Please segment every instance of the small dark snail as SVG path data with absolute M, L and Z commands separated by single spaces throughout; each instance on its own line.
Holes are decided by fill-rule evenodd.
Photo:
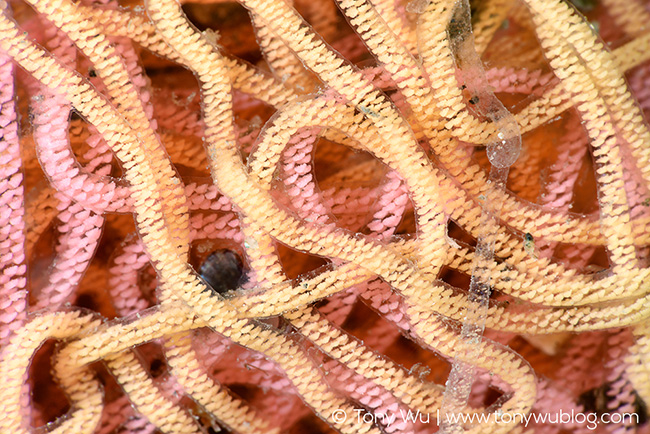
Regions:
M 234 251 L 227 249 L 221 249 L 213 252 L 204 260 L 199 269 L 199 274 L 212 289 L 214 291 L 221 294 L 239 287 L 243 280 L 244 273 L 242 258 Z
M 524 237 L 524 248 L 527 253 L 534 258 L 537 259 L 538 257 L 535 245 L 534 238 L 531 233 L 526 233 Z

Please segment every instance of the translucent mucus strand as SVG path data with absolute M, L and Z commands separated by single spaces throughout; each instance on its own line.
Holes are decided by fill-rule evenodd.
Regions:
M 492 166 L 499 168 L 507 168 L 513 165 L 519 157 L 521 150 L 521 138 L 519 128 L 513 116 L 509 112 L 508 115 L 497 119 L 493 119 L 497 132 L 497 140 L 488 144 L 486 148 L 486 152 L 488 159 Z
M 477 244 L 472 265 L 472 272 L 466 310 L 450 373 L 448 377 L 441 407 L 442 419 L 439 432 L 445 434 L 462 432 L 464 428 L 458 423 L 449 422 L 445 414 L 460 413 L 465 409 L 475 377 L 475 369 L 471 362 L 480 359 L 481 340 L 484 331 L 492 285 L 491 276 L 491 266 L 493 262 L 495 242 L 498 236 L 500 207 L 496 200 L 498 193 L 502 196 L 505 189 L 509 168 L 517 159 L 521 151 L 521 137 L 518 125 L 513 116 L 490 90 L 480 58 L 475 50 L 471 26 L 469 5 L 467 0 L 458 0 L 447 30 L 452 52 L 465 80 L 466 89 L 473 95 L 469 102 L 474 105 L 477 113 L 489 119 L 495 128 L 496 139 L 486 145 L 487 156 L 492 166 L 484 201 L 480 202 L 482 207 Z

